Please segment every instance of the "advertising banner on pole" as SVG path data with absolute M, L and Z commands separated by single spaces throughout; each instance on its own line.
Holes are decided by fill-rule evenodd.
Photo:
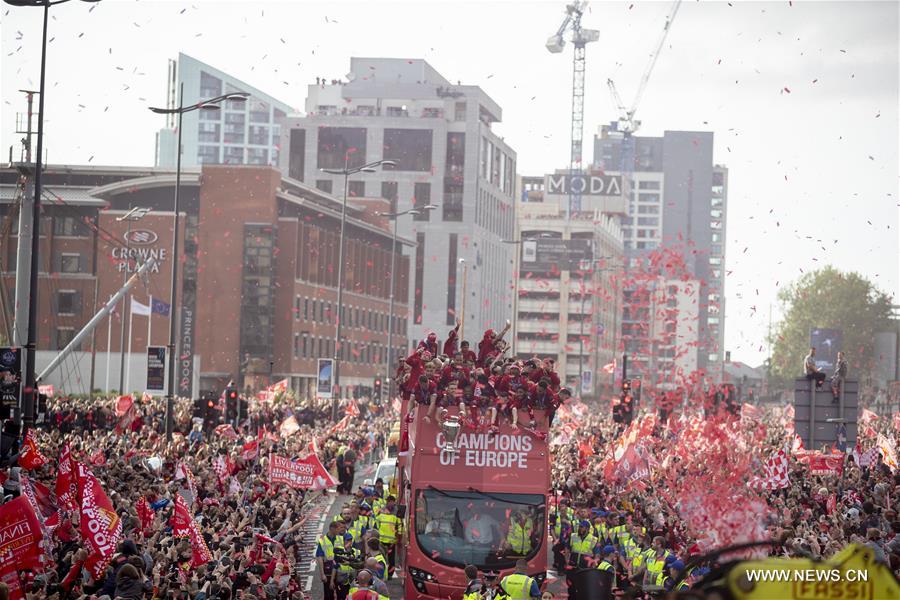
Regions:
M 333 359 L 323 358 L 318 359 L 317 382 L 317 397 L 329 399 L 333 397 Z
M 156 392 L 161 393 L 165 392 L 165 377 L 166 355 L 167 348 L 164 346 L 149 346 L 147 349 L 147 380 L 146 391 L 151 393 Z

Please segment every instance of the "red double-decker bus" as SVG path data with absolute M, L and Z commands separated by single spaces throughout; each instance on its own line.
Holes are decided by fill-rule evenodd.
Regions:
M 398 463 L 400 504 L 406 507 L 405 528 L 408 538 L 400 567 L 405 577 L 405 599 L 460 599 L 467 581 L 462 569 L 471 563 L 481 571 L 499 571 L 501 577 L 512 572 L 517 560 L 523 557 L 528 563 L 528 573 L 543 586 L 547 567 L 547 496 L 549 488 L 549 450 L 547 441 L 523 429 L 515 429 L 501 420 L 498 433 L 462 426 L 455 443 L 456 452 L 446 449 L 447 441 L 435 419 L 429 424 L 423 420 L 425 410 L 420 407 L 414 420 L 402 426 L 408 428 L 410 452 L 401 454 Z M 548 428 L 545 412 L 536 410 L 536 432 L 546 433 Z M 409 407 L 403 405 L 404 416 Z

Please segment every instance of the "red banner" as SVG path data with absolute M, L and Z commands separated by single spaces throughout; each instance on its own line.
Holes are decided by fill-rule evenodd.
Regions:
M 40 570 L 42 551 L 40 547 L 42 536 L 40 523 L 37 516 L 26 498 L 21 496 L 0 506 L 0 557 L 11 552 L 13 558 L 12 562 L 22 569 Z
M 185 538 L 190 537 L 190 526 L 193 519 L 186 501 L 180 493 L 176 495 L 174 512 L 170 522 L 173 537 L 178 538 Z
M 319 490 L 337 486 L 337 482 L 321 463 L 316 455 L 312 454 L 302 460 L 294 461 L 272 454 L 269 461 L 269 481 L 273 484 L 283 483 L 291 487 L 304 489 Z
M 259 441 L 255 440 L 250 442 L 243 444 L 242 449 L 242 458 L 247 461 L 256 459 L 258 455 L 259 451 Z
M 59 506 L 68 510 L 75 510 L 77 506 L 75 498 L 76 494 L 76 489 L 72 469 L 72 462 L 70 450 L 68 443 L 65 443 L 60 451 L 55 490 Z
M 21 452 L 18 459 L 18 465 L 22 468 L 28 470 L 39 468 L 49 462 L 47 458 L 39 451 L 34 435 L 34 429 L 30 429 L 26 434 Z
M 25 595 L 24 590 L 19 579 L 12 553 L 8 552 L 4 554 L 0 552 L 0 582 L 5 583 L 7 587 L 9 600 L 25 600 Z
M 824 454 L 817 452 L 808 454 L 810 473 L 814 475 L 840 475 L 843 467 L 844 454 Z
M 134 403 L 132 396 L 128 395 L 123 395 L 118 398 L 116 404 L 115 409 L 115 413 L 117 417 L 122 417 L 130 410 Z
M 75 469 L 80 509 L 80 529 L 85 548 L 88 550 L 88 557 L 85 563 L 85 567 L 95 579 L 99 579 L 116 550 L 117 545 L 122 535 L 122 522 L 100 484 L 89 468 L 76 461 Z
M 146 537 L 151 530 L 155 514 L 145 498 L 141 497 L 136 506 L 136 511 L 140 521 L 140 527 L 142 535 Z

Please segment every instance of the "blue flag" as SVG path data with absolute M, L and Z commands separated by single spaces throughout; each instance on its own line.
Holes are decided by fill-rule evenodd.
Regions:
M 152 312 L 159 314 L 163 316 L 169 316 L 170 312 L 171 305 L 162 301 L 155 299 L 152 300 Z

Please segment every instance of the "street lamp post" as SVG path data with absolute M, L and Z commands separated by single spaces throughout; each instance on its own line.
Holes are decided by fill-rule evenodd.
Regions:
M 23 433 L 34 424 L 34 409 L 37 395 L 36 378 L 36 357 L 37 335 L 38 283 L 40 236 L 40 224 L 43 159 L 43 147 L 46 63 L 49 10 L 51 6 L 69 1 L 65 0 L 3 0 L 9 5 L 19 7 L 40 7 L 44 9 L 43 16 L 41 58 L 39 81 L 39 94 L 37 143 L 34 174 L 34 198 L 32 206 L 32 231 L 30 265 L 27 340 L 25 347 L 25 385 L 21 392 L 19 407 L 17 418 L 21 420 Z M 81 0 L 87 2 L 96 2 L 100 0 Z
M 180 83 L 179 106 L 175 108 L 166 108 L 148 107 L 153 112 L 159 114 L 178 114 L 178 128 L 176 170 L 176 182 L 174 194 L 173 235 L 172 260 L 172 271 L 170 297 L 170 321 L 169 342 L 167 347 L 169 368 L 166 402 L 166 417 L 165 429 L 167 442 L 171 441 L 173 432 L 174 393 L 176 364 L 175 349 L 176 331 L 177 327 L 176 316 L 180 312 L 176 310 L 177 292 L 178 248 L 179 232 L 178 225 L 179 219 L 182 142 L 182 126 L 183 114 L 192 111 L 202 109 L 220 109 L 219 103 L 227 100 L 246 101 L 250 94 L 243 92 L 230 93 L 206 100 L 202 100 L 194 105 L 184 106 L 184 84 Z
M 343 169 L 332 169 L 324 168 L 319 170 L 325 173 L 344 176 L 344 180 L 339 241 L 338 290 L 333 362 L 333 371 L 334 377 L 332 399 L 332 420 L 337 422 L 338 402 L 341 389 L 340 384 L 340 355 L 341 351 L 340 340 L 343 317 L 343 303 L 344 243 L 346 223 L 346 216 L 349 182 L 349 176 L 361 172 L 369 173 L 376 172 L 375 167 L 384 165 L 395 166 L 397 162 L 390 160 L 379 160 L 358 167 L 350 168 L 349 161 L 351 151 L 346 151 L 345 156 L 345 164 Z
M 430 211 L 435 210 L 438 206 L 429 204 L 425 206 L 394 213 L 375 213 L 393 221 L 392 238 L 392 260 L 390 272 L 388 334 L 385 370 L 385 377 L 387 381 L 388 399 L 392 397 L 392 392 L 393 379 L 391 375 L 392 356 L 393 320 L 393 316 L 395 293 L 395 275 L 397 268 L 396 262 L 397 230 L 399 217 L 407 215 L 420 215 L 424 211 Z
M 126 221 L 128 224 L 125 239 L 125 262 L 123 270 L 123 286 L 126 284 L 129 276 L 130 254 L 130 243 L 131 223 L 139 220 L 151 211 L 151 208 L 135 207 L 130 209 L 126 214 L 116 218 L 116 221 L 121 222 Z M 123 309 L 121 315 L 120 352 L 120 366 L 119 391 L 120 395 L 126 395 L 126 391 L 124 387 L 125 363 L 125 306 L 130 311 L 131 307 L 128 301 L 129 295 L 126 293 L 122 300 Z M 129 344 L 128 350 L 129 354 L 131 349 Z M 109 347 L 106 352 L 110 352 Z

